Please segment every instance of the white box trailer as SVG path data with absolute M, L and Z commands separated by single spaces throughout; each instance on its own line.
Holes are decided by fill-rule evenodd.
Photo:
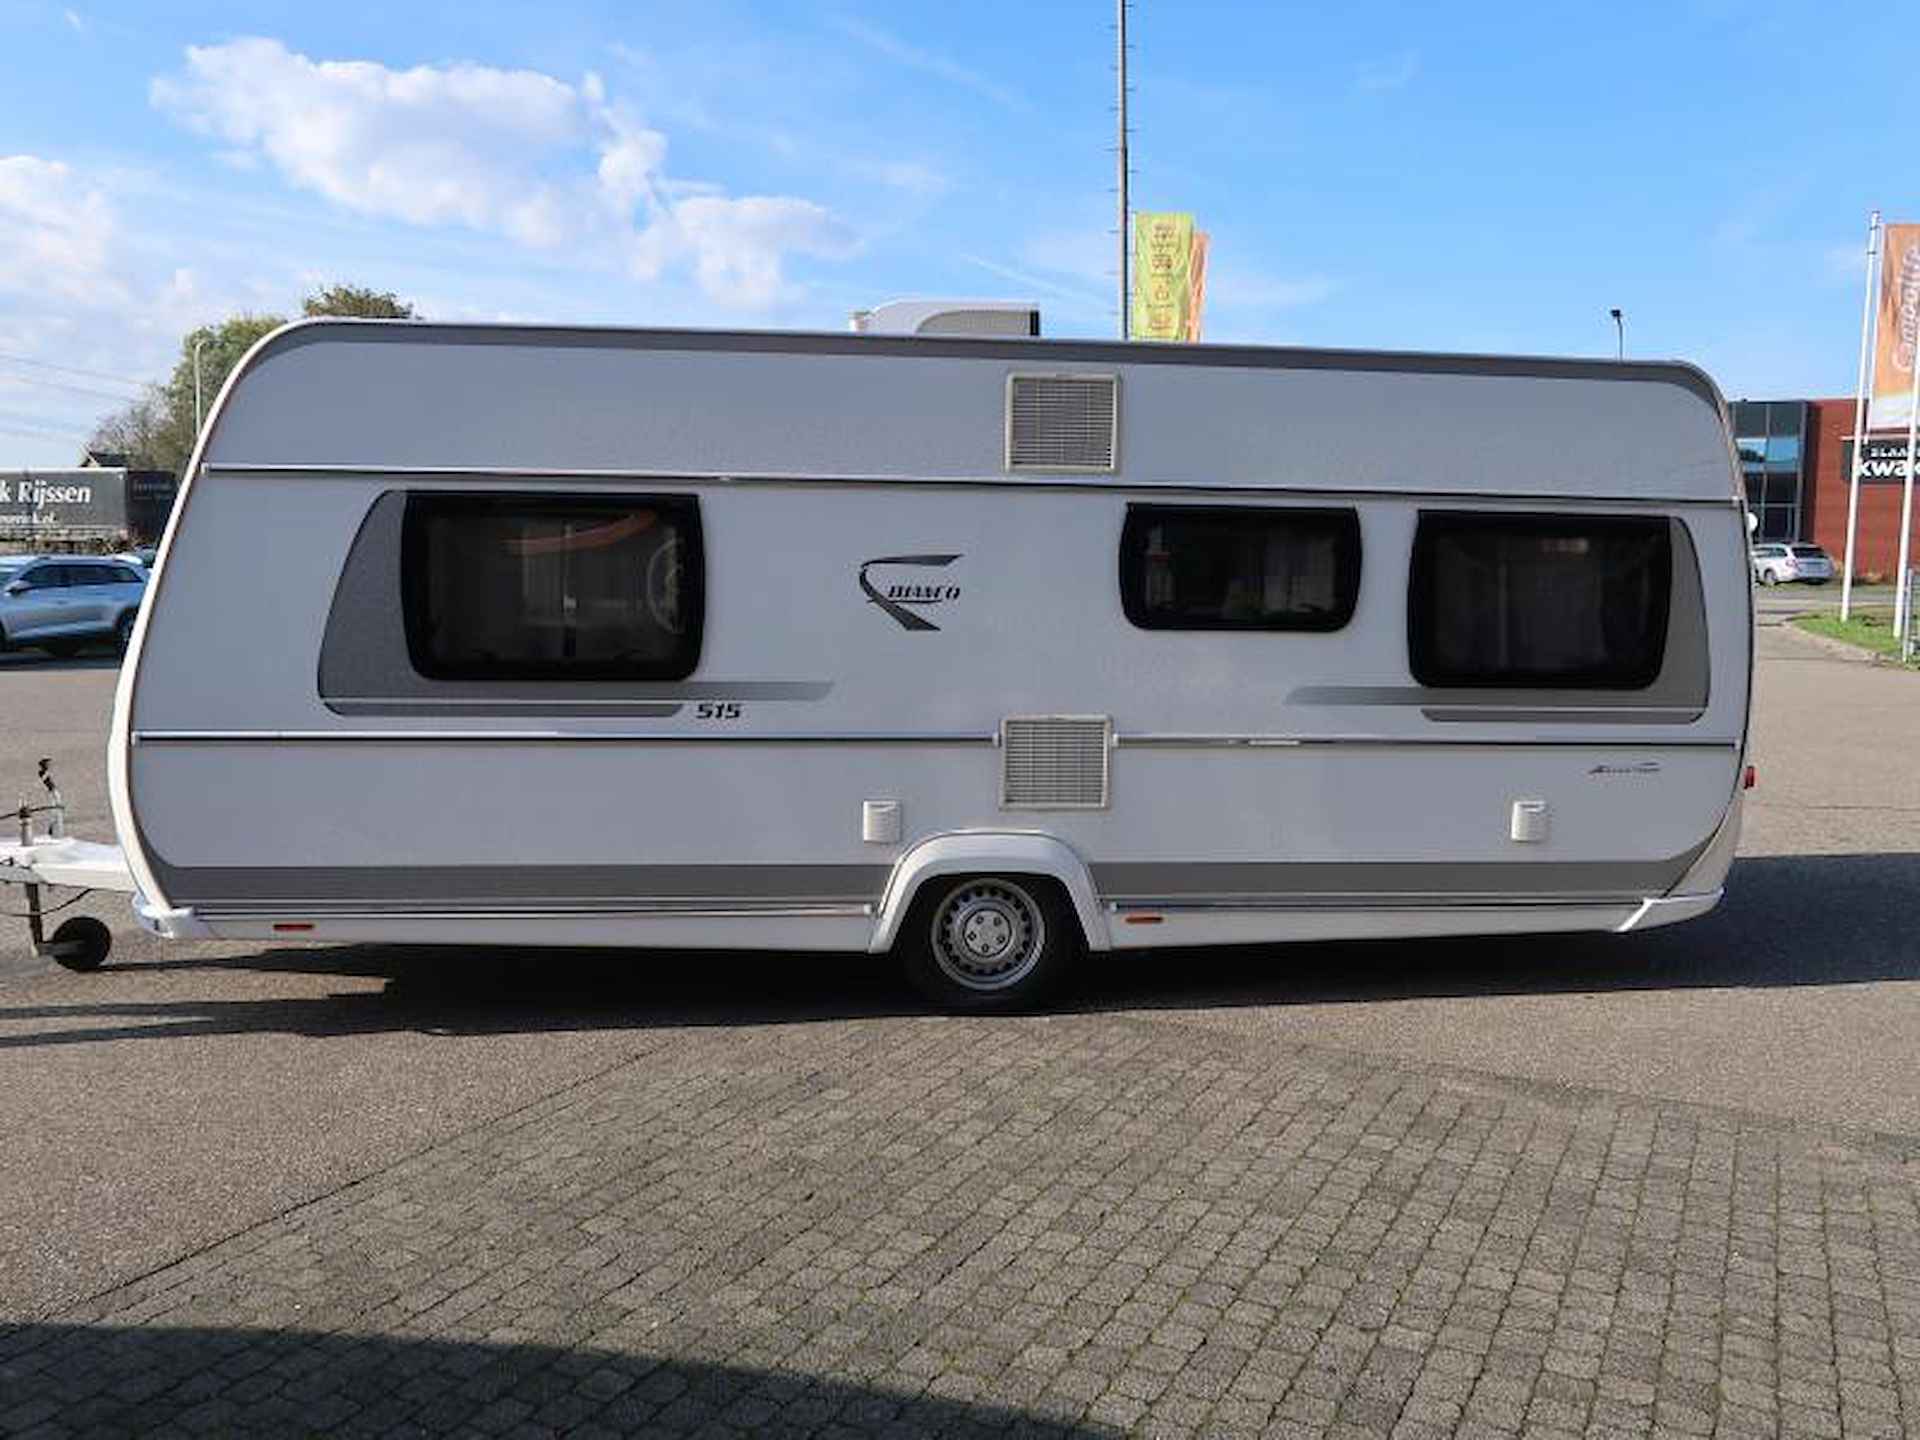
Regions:
M 899 952 L 924 988 L 961 1007 L 1031 1003 L 1078 953 L 1201 944 L 1645 928 L 1701 914 L 1717 903 L 1738 835 L 1752 650 L 1744 507 L 1720 396 L 1701 371 L 1679 364 L 977 338 L 581 329 L 320 321 L 280 329 L 237 366 L 214 410 L 164 545 L 118 694 L 109 757 L 115 819 L 143 923 L 169 937 Z

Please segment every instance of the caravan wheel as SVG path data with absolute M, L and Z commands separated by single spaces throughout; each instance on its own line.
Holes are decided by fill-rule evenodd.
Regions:
M 1080 941 L 1077 922 L 1053 882 L 1024 877 L 975 876 L 930 883 L 917 899 L 901 935 L 908 978 L 934 1002 L 948 1009 L 970 1011 L 1009 1010 L 1031 1006 L 1053 991 L 1063 978 Z

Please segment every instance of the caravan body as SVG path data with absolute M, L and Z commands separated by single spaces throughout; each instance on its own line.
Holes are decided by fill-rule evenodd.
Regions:
M 166 934 L 531 944 L 886 949 L 967 876 L 1008 878 L 1086 948 L 1641 927 L 1701 913 L 1717 900 L 1737 833 L 1752 661 L 1743 505 L 1718 393 L 1689 366 L 965 338 L 596 330 L 331 322 L 298 323 L 264 340 L 227 382 L 175 515 L 118 698 L 110 758 L 116 819 L 149 923 Z M 1024 945 L 1020 905 L 1005 895 L 933 919 L 955 945 Z

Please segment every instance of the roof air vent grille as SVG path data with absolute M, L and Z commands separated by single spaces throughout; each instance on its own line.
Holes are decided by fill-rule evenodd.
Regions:
M 1008 377 L 1006 469 L 1011 470 L 1111 473 L 1117 469 L 1118 405 L 1118 376 L 1107 375 L 1059 374 L 1016 374 Z

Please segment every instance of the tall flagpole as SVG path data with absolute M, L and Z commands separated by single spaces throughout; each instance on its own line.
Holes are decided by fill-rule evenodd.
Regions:
M 1116 161 L 1117 166 L 1119 338 L 1130 339 L 1130 249 L 1129 186 L 1127 53 L 1127 18 L 1128 0 L 1116 0 L 1117 50 L 1116 54 L 1117 96 L 1116 108 L 1117 120 Z
M 1840 615 L 1842 621 L 1849 619 L 1854 575 L 1860 482 L 1866 448 L 1866 418 L 1872 356 L 1872 330 L 1875 317 L 1875 261 L 1881 229 L 1881 215 L 1878 209 L 1871 212 L 1866 260 L 1866 290 L 1864 303 L 1851 470 Z
M 1896 633 L 1903 641 L 1910 627 L 1912 598 L 1909 573 L 1912 518 L 1915 478 L 1916 441 L 1920 439 L 1920 355 L 1916 355 L 1912 363 L 1913 381 L 1910 396 L 1910 414 L 1907 440 L 1898 567 L 1898 586 L 1896 594 Z

